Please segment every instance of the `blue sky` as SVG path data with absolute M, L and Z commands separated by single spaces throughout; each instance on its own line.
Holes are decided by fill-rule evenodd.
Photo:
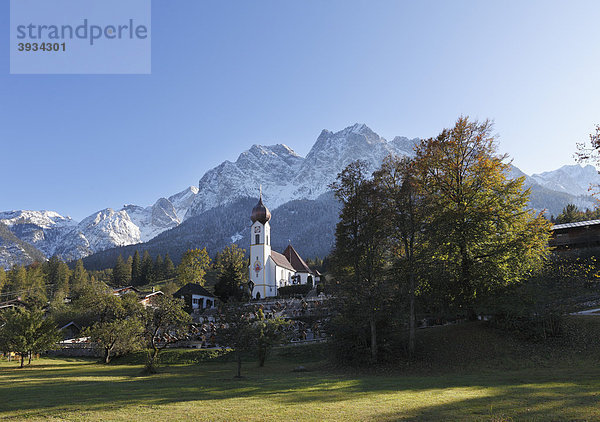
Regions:
M 512 155 L 515 164 L 529 174 L 572 164 L 576 142 L 584 140 L 600 120 L 600 2 L 551 2 L 409 1 L 246 1 L 212 2 L 196 0 L 154 1 L 152 12 L 152 75 L 9 75 L 9 2 L 1 2 L 0 21 L 6 42 L 0 44 L 0 209 L 51 209 L 79 219 L 105 207 L 118 208 L 127 203 L 147 205 L 196 183 L 205 171 L 226 159 L 235 160 L 240 152 L 255 143 L 285 143 L 304 156 L 322 129 L 339 130 L 356 122 L 365 123 L 382 136 L 430 137 L 452 124 L 460 114 L 495 120 L 501 151 Z

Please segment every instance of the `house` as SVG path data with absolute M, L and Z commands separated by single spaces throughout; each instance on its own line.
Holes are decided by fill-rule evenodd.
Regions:
M 194 310 L 207 309 L 215 307 L 215 303 L 216 297 L 202 286 L 196 283 L 188 283 L 173 294 L 174 297 L 183 299 L 187 308 Z
M 163 292 L 159 290 L 160 291 L 152 291 L 151 293 L 145 294 L 144 293 L 140 294 L 139 299 L 139 303 L 140 303 L 145 307 L 147 307 L 153 305 L 153 300 L 159 296 L 163 296 Z
M 22 302 L 20 298 L 16 298 L 18 299 L 13 299 L 3 302 L 0 303 L 0 310 L 19 307 L 24 308 L 28 308 L 28 306 L 23 302 Z
M 554 225 L 552 228 L 552 236 L 548 244 L 560 251 L 578 249 L 600 247 L 600 220 L 584 221 Z
M 153 298 L 155 298 L 160 295 L 163 295 L 163 292 L 159 291 L 154 291 L 154 290 L 150 293 L 145 293 L 141 292 L 133 286 L 128 286 L 120 288 L 113 289 L 113 294 L 120 297 L 124 295 L 129 293 L 133 293 L 137 295 L 139 303 L 141 303 L 145 307 L 151 306 Z
M 128 286 L 120 288 L 114 289 L 113 288 L 113 293 L 115 296 L 119 296 L 119 297 L 131 292 L 135 293 L 137 295 L 141 294 L 139 290 L 132 286 Z
M 63 337 L 63 340 L 67 340 L 79 338 L 81 333 L 81 327 L 77 324 L 72 321 L 70 322 L 59 329 Z
M 253 208 L 251 216 L 252 226 L 251 231 L 249 276 L 251 283 L 251 294 L 253 298 L 258 299 L 277 296 L 280 287 L 298 284 L 315 284 L 314 273 L 290 243 L 282 254 L 271 249 L 271 240 L 270 225 L 271 213 L 263 203 L 261 193 L 257 205 Z

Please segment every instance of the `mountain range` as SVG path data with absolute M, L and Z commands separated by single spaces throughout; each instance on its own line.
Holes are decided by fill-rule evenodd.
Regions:
M 136 250 L 147 250 L 153 255 L 169 253 L 175 261 L 189 248 L 206 246 L 211 255 L 233 241 L 246 249 L 249 245 L 249 214 L 257 199 L 258 187 L 262 186 L 263 200 L 272 211 L 273 248 L 282 250 L 290 241 L 304 257 L 324 256 L 331 250 L 339 206 L 328 186 L 348 163 L 362 159 L 373 172 L 387 155 L 411 156 L 418 138 L 396 137 L 389 142 L 363 124 L 356 124 L 337 132 L 323 130 L 307 155 L 303 157 L 284 144 L 266 146 L 256 145 L 241 153 L 235 162 L 225 161 L 202 176 L 197 185 L 170 196 L 160 198 L 151 206 L 126 205 L 120 210 L 107 209 L 101 210 L 78 222 L 52 211 L 35 211 L 21 210 L 0 212 L 0 267 L 8 268 L 15 264 L 27 264 L 45 257 L 56 255 L 67 261 L 83 258 L 87 268 L 103 268 L 112 266 L 117 255 L 130 256 Z M 574 203 L 583 209 L 595 207 L 595 200 L 590 195 L 589 186 L 600 184 L 600 177 L 593 166 L 568 165 L 555 170 L 528 176 L 514 166 L 510 167 L 509 177 L 525 176 L 525 184 L 531 191 L 531 207 L 556 216 L 567 203 Z

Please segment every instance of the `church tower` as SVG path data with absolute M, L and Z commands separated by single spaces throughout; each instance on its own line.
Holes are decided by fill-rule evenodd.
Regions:
M 263 298 L 273 295 L 273 287 L 275 287 L 275 295 L 277 286 L 273 286 L 274 280 L 270 280 L 269 264 L 268 261 L 271 255 L 270 234 L 270 224 L 271 214 L 262 201 L 262 193 L 261 191 L 259 200 L 256 206 L 252 209 L 251 220 L 252 220 L 250 246 L 250 279 L 254 284 L 254 288 L 252 294 L 253 298 Z

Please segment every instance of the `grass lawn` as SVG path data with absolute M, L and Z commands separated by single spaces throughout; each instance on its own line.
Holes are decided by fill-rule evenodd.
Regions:
M 0 363 L 0 420 L 120 420 L 143 421 L 198 420 L 233 421 L 292 420 L 495 420 L 600 420 L 600 367 L 588 353 L 546 354 L 535 348 L 520 361 L 510 354 L 522 355 L 522 350 L 509 346 L 509 350 L 495 352 L 483 348 L 489 359 L 478 359 L 479 365 L 452 365 L 444 367 L 420 363 L 408 369 L 394 368 L 366 371 L 340 370 L 313 359 L 298 358 L 302 351 L 274 356 L 263 369 L 250 362 L 243 365 L 244 379 L 233 379 L 235 363 L 219 360 L 190 364 L 163 366 L 159 375 L 140 376 L 142 365 L 126 363 L 105 366 L 88 360 L 41 358 L 25 369 L 18 369 L 16 361 Z M 503 339 L 478 325 L 465 328 L 455 327 L 427 335 L 450 339 L 471 338 L 501 345 Z M 309 372 L 291 372 L 302 360 Z

